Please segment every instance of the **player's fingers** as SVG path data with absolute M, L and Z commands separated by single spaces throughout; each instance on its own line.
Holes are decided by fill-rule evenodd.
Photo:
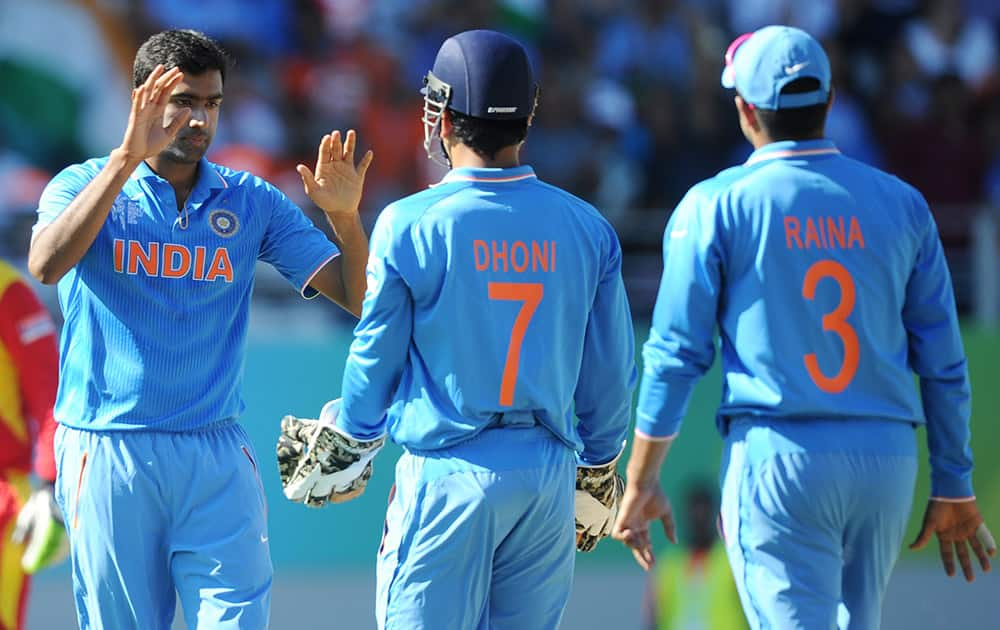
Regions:
M 977 534 L 973 534 L 968 540 L 970 546 L 971 546 L 979 561 L 980 566 L 984 572 L 989 572 L 991 569 L 991 565 L 989 556 L 982 542 Z
M 133 93 L 133 111 L 137 112 L 141 111 L 145 108 L 147 100 L 146 97 L 147 90 L 145 84 L 135 89 Z
M 372 150 L 368 150 L 363 157 L 361 161 L 358 166 L 357 171 L 359 175 L 363 180 L 369 167 L 373 160 L 374 155 Z
M 968 548 L 964 540 L 959 540 L 954 543 L 954 547 L 961 567 L 966 580 L 970 582 L 974 581 L 975 575 L 970 557 L 968 552 Z
M 631 547 L 632 553 L 637 562 L 645 571 L 649 571 L 655 563 L 655 559 L 650 545 L 639 545 Z
M 151 72 L 143 84 L 143 86 L 147 88 L 147 90 L 152 88 L 165 71 L 165 67 L 161 64 L 157 64 Z
M 668 510 L 660 519 L 665 534 L 669 541 L 674 544 L 677 544 L 676 529 L 672 513 Z
M 945 572 L 950 577 L 955 576 L 955 564 L 953 550 L 953 543 L 950 541 L 944 541 L 939 538 L 939 550 Z
M 330 153 L 330 160 L 334 161 L 342 159 L 343 153 L 343 146 L 341 134 L 339 130 L 335 130 L 330 134 L 331 142 L 329 149 Z
M 347 132 L 344 144 L 342 156 L 343 159 L 353 165 L 353 159 L 356 142 L 356 131 L 352 129 Z
M 985 522 L 979 525 L 976 531 L 975 536 L 982 544 L 986 552 L 989 556 L 994 557 L 997 555 L 997 545 Z
M 169 137 L 175 136 L 183 126 L 189 122 L 192 112 L 190 108 L 184 108 L 176 113 L 172 121 L 168 125 L 165 130 Z
M 318 147 L 316 167 L 316 171 L 319 172 L 321 165 L 330 160 L 329 159 L 330 135 L 327 134 L 322 137 Z
M 302 164 L 298 164 L 296 170 L 302 179 L 305 191 L 308 194 L 318 186 L 312 171 L 306 166 Z
M 933 528 L 929 526 L 929 525 L 926 519 L 915 541 L 909 545 L 909 549 L 914 550 L 919 550 L 925 547 L 930 541 L 933 536 Z
M 332 493 L 327 500 L 331 503 L 341 503 L 349 501 L 361 496 L 364 492 L 365 486 L 362 487 L 347 493 Z
M 178 67 L 174 67 L 160 78 L 155 85 L 154 99 L 156 104 L 161 105 L 166 103 L 173 89 L 179 82 L 183 80 L 183 74 Z

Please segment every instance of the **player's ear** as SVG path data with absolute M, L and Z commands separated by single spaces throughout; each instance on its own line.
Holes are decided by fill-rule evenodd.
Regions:
M 734 102 L 740 118 L 741 127 L 749 128 L 755 131 L 759 131 L 759 123 L 756 117 L 755 107 L 750 103 L 746 102 L 738 93 L 734 98 Z
M 449 109 L 445 108 L 441 115 L 440 124 L 440 136 L 442 139 L 450 137 L 453 129 L 453 125 L 451 117 L 451 113 Z

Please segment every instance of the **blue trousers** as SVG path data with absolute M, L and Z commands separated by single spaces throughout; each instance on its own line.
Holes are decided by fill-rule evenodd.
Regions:
M 386 527 L 378 558 L 376 615 L 379 628 L 398 630 L 447 630 L 557 628 L 570 593 L 575 559 L 574 498 L 576 462 L 573 451 L 540 426 L 489 428 L 460 445 L 429 452 L 405 452 L 397 462 L 395 487 L 387 512 Z
M 55 440 L 57 467 L 56 495 L 70 535 L 74 595 L 81 629 L 136 630 L 169 630 L 174 616 L 176 596 L 180 598 L 188 628 L 237 629 L 263 629 L 268 623 L 272 574 L 267 533 L 265 501 L 250 440 L 238 424 L 228 424 L 214 429 L 184 433 L 148 432 L 90 432 L 59 426 Z
M 915 431 L 911 424 L 885 421 L 760 421 L 740 420 L 732 423 L 725 442 L 722 469 L 721 528 L 745 613 L 752 628 L 822 630 L 837 628 L 872 629 L 880 626 L 882 597 L 900 548 L 911 506 L 917 465 Z

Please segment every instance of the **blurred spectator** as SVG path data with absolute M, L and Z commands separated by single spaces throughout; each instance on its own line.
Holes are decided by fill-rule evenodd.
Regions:
M 672 546 L 665 551 L 653 570 L 645 608 L 647 630 L 738 630 L 749 627 L 743 614 L 736 585 L 733 579 L 724 547 L 717 531 L 718 506 L 709 483 L 697 483 L 688 488 L 684 506 L 685 521 L 679 530 L 683 539 L 683 548 Z
M 917 186 L 934 209 L 935 204 L 970 204 L 982 200 L 986 153 L 981 132 L 971 121 L 970 96 L 963 88 L 962 80 L 954 75 L 943 75 L 933 82 L 930 93 L 930 105 L 926 115 L 911 121 L 903 121 L 893 127 L 887 135 L 887 166 L 889 171 Z
M 824 39 L 834 31 L 837 25 L 837 0 L 810 0 L 806 2 L 799 0 L 729 0 L 730 29 L 736 34 L 750 32 L 771 24 L 784 24 L 797 27 L 807 31 L 818 39 Z
M 229 49 L 233 49 L 233 44 L 241 44 L 243 48 L 253 50 L 264 57 L 290 53 L 295 47 L 295 39 L 291 29 L 294 23 L 292 14 L 294 3 L 283 0 L 254 0 L 252 6 L 244 0 L 144 0 L 144 7 L 149 17 L 161 28 L 195 28 L 219 40 L 226 42 Z
M 658 249 L 652 238 L 687 187 L 748 156 L 731 104 L 718 84 L 726 45 L 737 34 L 777 21 L 797 25 L 824 39 L 832 58 L 836 96 L 826 130 L 845 153 L 905 175 L 938 203 L 1000 202 L 1000 63 L 1000 1 L 987 0 L 488 0 L 263 0 L 250 4 L 237 0 L 37 0 L 0 3 L 0 82 L 0 181 L 5 173 L 53 172 L 88 155 L 105 153 L 119 140 L 128 105 L 132 58 L 138 38 L 168 26 L 198 28 L 223 39 L 241 65 L 226 86 L 226 102 L 212 160 L 262 173 L 320 220 L 303 193 L 293 165 L 314 160 L 313 138 L 332 129 L 358 128 L 362 145 L 376 150 L 362 210 L 369 225 L 387 201 L 436 182 L 444 171 L 420 151 L 421 84 L 442 39 L 468 28 L 499 28 L 527 44 L 541 84 L 540 106 L 524 156 L 544 178 L 596 204 L 620 229 L 626 254 Z M 4 201 L 13 193 L 0 191 L 0 215 L 7 249 L 22 247 L 21 210 Z
M 997 37 L 995 29 L 985 19 L 963 15 L 961 2 L 954 0 L 928 0 L 922 14 L 907 24 L 904 31 L 904 37 L 910 53 L 924 75 L 934 78 L 949 74 L 957 74 L 969 87 L 981 88 L 997 69 Z
M 597 70 L 606 77 L 642 82 L 664 82 L 679 87 L 685 87 L 690 79 L 692 51 L 690 36 L 694 15 L 682 4 L 675 0 L 637 0 L 627 5 L 627 9 L 609 22 L 598 39 L 600 47 L 597 58 Z

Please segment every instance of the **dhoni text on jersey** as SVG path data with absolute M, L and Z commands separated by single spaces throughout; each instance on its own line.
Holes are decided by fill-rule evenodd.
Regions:
M 473 244 L 474 263 L 476 271 L 484 271 L 507 272 L 511 270 L 518 273 L 530 271 L 555 272 L 556 262 L 556 241 L 522 241 L 490 240 L 474 239 Z
M 221 279 L 228 283 L 233 283 L 233 266 L 226 247 L 217 247 L 210 253 L 206 246 L 196 246 L 192 249 L 182 244 L 153 242 L 145 243 L 133 240 L 115 239 L 113 251 L 114 271 L 136 276 L 140 270 L 148 277 L 159 277 L 177 279 L 189 277 L 195 280 L 212 282 Z

